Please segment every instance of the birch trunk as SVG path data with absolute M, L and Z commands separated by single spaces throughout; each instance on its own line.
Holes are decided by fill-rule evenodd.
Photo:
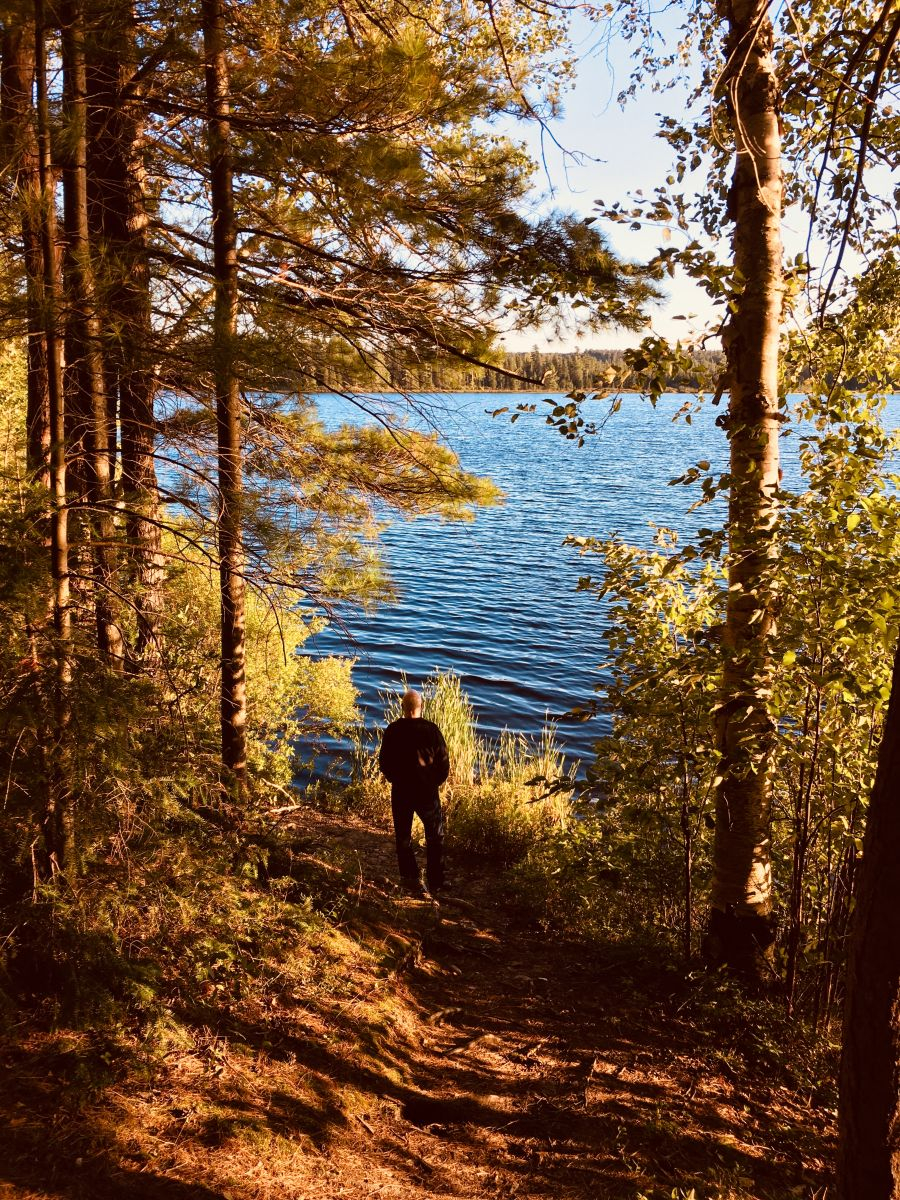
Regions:
M 778 357 L 783 298 L 781 227 L 782 177 L 778 108 L 778 84 L 772 55 L 773 35 L 765 1 L 730 0 L 726 7 L 728 64 L 724 73 L 737 155 L 728 208 L 734 221 L 733 249 L 737 283 L 734 311 L 723 336 L 731 396 L 726 421 L 730 445 L 729 562 L 722 693 L 719 712 L 720 781 L 717 792 L 712 909 L 707 944 L 713 956 L 738 972 L 762 979 L 769 977 L 772 945 L 769 772 L 773 727 L 769 709 L 771 661 L 770 642 L 774 627 L 774 587 L 776 511 L 779 470 Z
M 244 579 L 243 574 L 240 392 L 234 362 L 238 309 L 237 240 L 234 204 L 230 137 L 229 78 L 225 38 L 224 6 L 220 0 L 202 0 L 215 284 L 214 337 L 215 384 L 218 446 L 218 534 L 221 592 L 221 729 L 223 781 L 227 791 L 240 793 L 246 784 L 246 708 Z

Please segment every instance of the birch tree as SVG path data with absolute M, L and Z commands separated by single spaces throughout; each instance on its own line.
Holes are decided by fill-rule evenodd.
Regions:
M 722 84 L 727 93 L 736 158 L 727 211 L 734 222 L 733 261 L 736 284 L 729 320 L 723 333 L 729 398 L 726 426 L 730 447 L 728 595 L 723 641 L 724 655 L 722 688 L 718 712 L 720 759 L 709 942 L 731 967 L 759 975 L 774 940 L 771 924 L 771 897 L 769 773 L 773 725 L 768 706 L 771 667 L 769 646 L 774 618 L 773 586 L 779 469 L 779 358 L 783 297 L 781 228 L 782 172 L 778 109 L 779 92 L 767 0 L 734 0 L 726 6 L 727 58 Z
M 688 61 L 696 81 L 685 112 L 663 117 L 659 133 L 674 147 L 673 173 L 650 195 L 604 207 L 612 220 L 668 225 L 684 242 L 664 244 L 649 265 L 663 277 L 683 270 L 721 306 L 722 322 L 702 332 L 702 345 L 720 334 L 727 364 L 722 379 L 708 381 L 714 404 L 728 394 L 728 411 L 716 420 L 729 436 L 730 470 L 705 480 L 703 499 L 728 494 L 728 599 L 722 634 L 722 680 L 717 709 L 719 755 L 715 849 L 707 949 L 712 959 L 756 980 L 774 981 L 769 779 L 776 728 L 770 704 L 773 665 L 770 648 L 780 601 L 772 584 L 778 551 L 778 430 L 790 417 L 785 392 L 792 390 L 779 361 L 789 345 L 788 370 L 816 377 L 815 346 L 822 337 L 841 343 L 841 316 L 852 294 L 851 252 L 858 267 L 895 253 L 894 194 L 864 165 L 896 161 L 896 117 L 889 103 L 889 67 L 900 26 L 893 4 L 876 3 L 838 12 L 830 4 L 809 0 L 776 13 L 767 3 L 710 5 L 703 1 L 686 5 L 676 54 L 657 53 L 651 19 L 625 9 L 624 30 L 639 41 L 638 64 L 630 88 Z M 682 360 L 686 349 L 654 336 L 627 357 L 652 396 L 658 394 L 668 369 Z M 781 218 L 785 195 L 810 222 L 807 249 L 783 263 Z M 728 222 L 734 222 L 728 259 L 717 245 Z M 697 479 L 709 466 L 703 462 L 688 475 Z M 721 67 L 717 49 L 724 38 L 725 64 Z

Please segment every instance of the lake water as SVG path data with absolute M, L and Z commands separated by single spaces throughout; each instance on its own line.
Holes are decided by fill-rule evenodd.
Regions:
M 456 671 L 473 704 L 482 734 L 496 737 L 504 727 L 533 736 L 548 714 L 559 720 L 567 709 L 592 697 L 604 651 L 605 606 L 588 593 L 575 591 L 579 576 L 596 571 L 600 560 L 562 544 L 568 535 L 605 538 L 614 533 L 643 546 L 652 543 L 651 522 L 675 528 L 685 536 L 722 518 L 707 508 L 685 514 L 697 490 L 668 484 L 699 459 L 709 459 L 714 474 L 727 468 L 727 439 L 714 423 L 720 410 L 707 405 L 687 423 L 672 418 L 688 397 L 663 397 L 656 409 L 638 396 L 624 396 L 621 409 L 582 448 L 565 440 L 538 415 L 510 424 L 509 415 L 491 418 L 491 410 L 533 400 L 544 410 L 540 397 L 517 394 L 460 394 L 414 399 L 432 409 L 434 421 L 467 470 L 491 477 L 507 494 L 504 505 L 479 512 L 471 523 L 447 523 L 435 518 L 393 521 L 383 536 L 383 553 L 398 590 L 398 601 L 369 614 L 345 607 L 340 611 L 346 632 L 332 626 L 305 644 L 311 655 L 348 654 L 357 658 L 354 677 L 368 728 L 382 723 L 381 690 L 399 688 L 402 675 L 415 687 L 436 669 Z M 560 721 L 559 738 L 570 758 L 589 759 L 592 743 L 609 725 L 600 715 L 586 724 Z M 344 398 L 317 397 L 321 415 L 328 425 L 367 419 Z M 790 438 L 785 445 L 785 484 L 791 486 L 797 474 Z M 600 420 L 608 406 L 597 402 L 591 415 Z

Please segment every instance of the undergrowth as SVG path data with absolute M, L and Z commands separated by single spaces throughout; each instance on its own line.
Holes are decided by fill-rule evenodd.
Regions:
M 449 851 L 460 859 L 491 863 L 499 867 L 510 867 L 523 861 L 535 848 L 551 842 L 570 822 L 571 810 L 566 791 L 573 781 L 555 737 L 555 727 L 548 722 L 536 740 L 505 730 L 496 741 L 480 736 L 475 713 L 457 675 L 440 671 L 425 681 L 423 716 L 439 725 L 450 753 L 450 776 L 442 791 Z M 340 790 L 326 789 L 321 795 L 324 803 L 341 803 L 355 812 L 386 822 L 390 817 L 390 787 L 379 772 L 377 760 L 380 737 L 370 741 L 362 731 L 354 748 L 352 781 Z M 384 726 L 400 716 L 400 694 L 385 695 Z
M 289 985 L 296 955 L 328 931 L 329 922 L 320 909 L 328 904 L 327 867 L 315 868 L 298 853 L 298 845 L 261 832 L 216 830 L 198 818 L 148 832 L 121 857 L 93 863 L 91 871 L 71 887 L 47 886 L 4 910 L 7 929 L 2 952 L 3 985 L 21 1003 L 31 1006 L 41 1025 L 83 1027 L 116 1023 L 142 1030 L 174 1010 L 236 1001 L 265 994 L 276 978 Z

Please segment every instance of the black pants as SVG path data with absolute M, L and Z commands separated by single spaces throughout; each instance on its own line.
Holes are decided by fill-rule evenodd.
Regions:
M 439 796 L 435 794 L 424 798 L 411 798 L 394 790 L 392 794 L 392 813 L 395 832 L 399 872 L 402 879 L 407 882 L 418 881 L 418 868 L 412 841 L 412 827 L 414 815 L 419 815 L 424 827 L 426 848 L 426 878 L 430 890 L 440 889 L 444 882 L 444 819 Z

